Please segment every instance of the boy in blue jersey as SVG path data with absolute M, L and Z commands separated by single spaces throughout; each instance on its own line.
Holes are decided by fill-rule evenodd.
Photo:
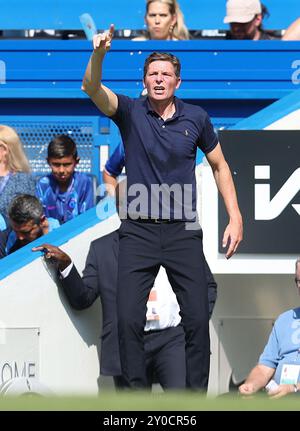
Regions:
M 86 174 L 74 171 L 79 161 L 76 145 L 72 138 L 67 135 L 58 135 L 49 143 L 48 150 L 47 160 L 52 172 L 38 181 L 36 189 L 36 193 L 42 204 L 46 217 L 52 217 L 58 220 L 62 224 L 82 213 L 94 206 L 93 189 L 91 180 Z

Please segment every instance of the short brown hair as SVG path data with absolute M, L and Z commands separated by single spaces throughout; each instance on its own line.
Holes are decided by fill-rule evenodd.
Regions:
M 61 134 L 63 135 L 58 135 L 54 137 L 51 141 L 48 146 L 47 153 L 47 158 L 48 160 L 52 158 L 61 158 L 71 156 L 75 159 L 76 161 L 78 157 L 76 144 L 73 139 L 68 135 L 67 135 Z
M 180 78 L 181 66 L 180 61 L 177 57 L 170 53 L 166 53 L 154 52 L 148 56 L 145 61 L 144 66 L 144 79 L 146 75 L 150 64 L 155 61 L 167 61 L 171 63 L 173 65 L 176 77 Z

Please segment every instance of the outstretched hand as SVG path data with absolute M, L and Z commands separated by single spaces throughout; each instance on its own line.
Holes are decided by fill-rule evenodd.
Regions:
M 32 248 L 32 251 L 40 251 L 44 253 L 44 257 L 47 259 L 51 259 L 52 261 L 57 263 L 58 265 L 59 270 L 62 271 L 68 267 L 71 263 L 71 259 L 70 258 L 67 254 L 57 247 L 52 245 L 48 244 L 45 243 L 37 247 Z
M 102 52 L 106 53 L 110 49 L 111 45 L 111 43 L 114 33 L 114 24 L 111 24 L 109 29 L 107 32 L 101 33 L 98 34 L 93 37 L 93 45 L 94 51 Z

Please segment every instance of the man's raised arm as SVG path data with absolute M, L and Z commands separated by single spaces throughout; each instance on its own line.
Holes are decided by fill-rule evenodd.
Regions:
M 98 34 L 93 37 L 93 51 L 86 69 L 82 85 L 82 89 L 91 99 L 102 113 L 108 116 L 111 116 L 115 114 L 118 106 L 118 100 L 116 94 L 114 93 L 108 88 L 102 84 L 102 66 L 103 60 L 107 52 L 109 51 L 114 31 L 114 25 L 111 24 L 108 32 Z

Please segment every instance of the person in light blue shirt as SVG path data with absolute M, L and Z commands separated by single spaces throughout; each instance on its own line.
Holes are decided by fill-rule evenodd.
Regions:
M 272 380 L 272 388 L 268 393 L 273 398 L 279 398 L 291 393 L 297 393 L 300 389 L 300 307 L 286 311 L 280 315 L 275 322 L 267 344 L 259 359 L 258 365 L 253 368 L 246 380 L 239 388 L 241 395 L 251 395 L 263 388 Z M 296 270 L 295 283 L 300 294 L 300 257 L 296 262 Z
M 47 160 L 52 172 L 38 181 L 36 189 L 36 194 L 42 203 L 45 216 L 55 218 L 62 224 L 82 213 L 94 206 L 94 201 L 92 181 L 86 174 L 74 171 L 79 161 L 76 145 L 72 138 L 67 135 L 58 135 L 49 143 L 48 150 Z

